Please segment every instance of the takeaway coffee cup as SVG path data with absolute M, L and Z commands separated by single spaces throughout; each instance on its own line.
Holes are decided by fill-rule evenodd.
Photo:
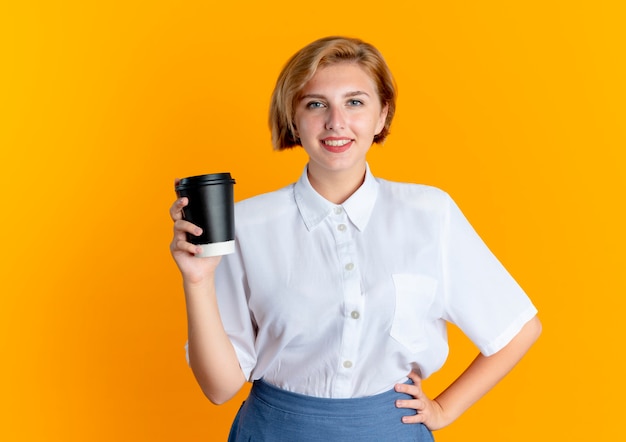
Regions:
M 216 173 L 183 178 L 176 187 L 176 191 L 179 197 L 188 197 L 188 204 L 183 210 L 184 219 L 202 228 L 203 232 L 200 236 L 187 234 L 187 239 L 190 243 L 202 246 L 202 252 L 195 256 L 202 257 L 224 255 L 233 253 L 235 248 L 234 233 L 234 195 L 233 186 L 236 182 L 229 173 Z

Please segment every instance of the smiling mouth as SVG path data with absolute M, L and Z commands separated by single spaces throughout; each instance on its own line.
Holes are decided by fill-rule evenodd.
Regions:
M 324 149 L 329 152 L 335 154 L 340 154 L 345 152 L 349 150 L 353 144 L 354 140 L 345 138 L 338 139 L 334 139 L 328 138 L 330 139 L 325 139 L 321 140 L 321 144 Z
M 322 143 L 326 145 L 326 146 L 337 147 L 341 147 L 353 141 L 354 140 L 348 139 L 343 139 L 339 140 L 322 140 Z

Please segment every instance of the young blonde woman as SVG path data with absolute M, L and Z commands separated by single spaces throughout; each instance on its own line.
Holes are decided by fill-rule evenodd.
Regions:
M 188 353 L 190 365 L 205 395 L 217 405 L 231 399 L 246 381 L 254 383 L 249 396 L 240 409 L 231 430 L 229 441 L 433 441 L 432 432 L 452 423 L 514 367 L 538 337 L 542 329 L 532 302 L 480 239 L 447 193 L 429 186 L 391 182 L 374 177 L 365 158 L 372 144 L 386 139 L 395 111 L 396 90 L 392 76 L 379 50 L 356 38 L 328 37 L 307 45 L 290 59 L 279 76 L 272 99 L 269 121 L 276 150 L 302 146 L 309 160 L 298 182 L 282 189 L 245 200 L 236 204 L 236 253 L 222 257 L 197 258 L 198 247 L 186 241 L 186 233 L 199 234 L 199 228 L 181 219 L 187 199 L 178 199 L 170 209 L 175 231 L 170 250 L 182 274 L 188 315 Z M 420 382 L 442 366 L 448 353 L 446 321 L 456 324 L 476 345 L 481 353 L 457 379 L 435 399 L 425 396 Z

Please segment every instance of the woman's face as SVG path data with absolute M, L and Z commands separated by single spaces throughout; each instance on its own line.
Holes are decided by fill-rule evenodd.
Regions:
M 387 112 L 387 105 L 383 108 L 374 82 L 358 64 L 345 62 L 320 68 L 302 90 L 300 99 L 296 104 L 294 121 L 298 136 L 309 157 L 309 173 L 319 177 L 337 172 L 363 173 L 365 169 L 366 155 L 373 142 L 373 137 L 384 129 Z

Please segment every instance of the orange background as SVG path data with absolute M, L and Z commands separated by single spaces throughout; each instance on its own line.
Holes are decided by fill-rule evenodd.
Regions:
M 236 200 L 277 188 L 297 180 L 306 159 L 300 151 L 272 152 L 266 121 L 268 101 L 276 76 L 289 55 L 313 39 L 330 34 L 356 35 L 379 46 L 394 71 L 400 90 L 397 118 L 385 146 L 373 148 L 369 159 L 373 172 L 385 178 L 436 185 L 448 191 L 538 306 L 545 327 L 541 339 L 511 375 L 452 426 L 437 433 L 438 442 L 466 440 L 503 441 L 618 440 L 622 434 L 624 383 L 624 218 L 625 81 L 625 9 L 623 1 L 397 1 L 299 2 L 123 1 L 4 2 L 0 9 L 0 118 L 2 229 L 0 329 L 0 439 L 5 441 L 224 440 L 240 399 L 217 408 L 203 398 L 184 360 L 186 328 L 180 278 L 167 250 L 172 228 L 167 211 L 174 197 L 173 177 L 229 170 L 237 180 Z M 469 361 L 475 351 L 466 339 L 453 331 L 448 366 L 427 381 L 427 391 L 436 395 Z

